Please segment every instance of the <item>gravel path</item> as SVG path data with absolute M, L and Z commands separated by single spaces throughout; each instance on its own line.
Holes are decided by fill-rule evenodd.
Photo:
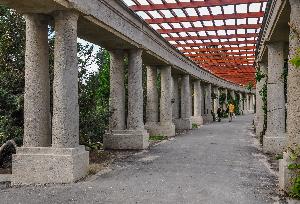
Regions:
M 51 185 L 47 186 L 0 189 L 0 203 L 24 203 L 28 204 L 41 203 L 45 204 L 66 203 L 140 203 L 181 203 L 188 204 L 192 203 L 203 204 L 258 204 L 277 203 L 276 186 L 277 180 L 274 172 L 267 167 L 266 158 L 255 144 L 255 140 L 251 131 L 251 122 L 253 115 L 237 117 L 231 124 L 226 121 L 210 124 L 181 135 L 152 147 L 150 150 L 140 152 L 121 160 L 114 162 L 110 169 L 103 173 L 92 177 L 83 182 L 69 185 Z

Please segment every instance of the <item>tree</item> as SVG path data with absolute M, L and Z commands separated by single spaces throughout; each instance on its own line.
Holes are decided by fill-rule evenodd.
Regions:
M 0 6 L 0 86 L 0 144 L 1 144 L 10 139 L 15 138 L 18 143 L 20 144 L 23 133 L 23 103 L 24 81 L 24 67 L 25 45 L 25 22 L 21 15 L 17 14 L 17 13 L 2 6 Z

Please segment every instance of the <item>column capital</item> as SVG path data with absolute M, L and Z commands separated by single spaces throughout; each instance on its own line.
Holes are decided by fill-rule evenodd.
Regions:
M 68 20 L 77 21 L 79 17 L 79 13 L 75 11 L 69 10 L 65 11 L 67 10 L 57 10 L 59 11 L 54 11 L 52 15 L 55 19 L 56 20 Z

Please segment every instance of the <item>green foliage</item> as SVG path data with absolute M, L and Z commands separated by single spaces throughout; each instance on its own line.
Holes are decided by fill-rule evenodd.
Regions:
M 23 104 L 24 84 L 25 28 L 25 23 L 22 16 L 0 5 L 0 145 L 6 141 L 14 138 L 19 146 L 22 142 L 23 132 Z M 79 81 L 79 95 L 80 117 L 80 143 L 96 149 L 100 147 L 103 135 L 108 126 L 109 112 L 108 106 L 109 96 L 109 54 L 105 51 L 101 49 L 97 52 L 91 44 L 82 44 L 78 43 Z M 54 46 L 55 34 L 50 27 L 49 36 L 49 71 L 52 85 L 54 60 Z M 92 72 L 88 69 L 92 66 L 96 64 L 96 71 Z M 52 87 L 51 85 L 51 95 L 52 93 Z
M 292 57 L 294 58 L 290 59 L 290 63 L 297 68 L 300 68 L 300 48 L 298 48 L 296 54 Z
M 278 160 L 283 159 L 283 154 L 279 154 L 275 156 L 275 159 Z
M 256 81 L 258 82 L 262 81 L 260 80 L 264 78 L 267 76 L 260 71 L 262 70 L 257 70 L 256 73 Z
M 288 149 L 290 160 L 293 162 L 288 165 L 288 169 L 294 172 L 295 173 L 295 177 L 293 178 L 292 183 L 289 194 L 292 197 L 300 199 L 300 164 L 297 162 L 299 162 L 300 150 L 300 146 L 298 145 L 296 145 L 293 147 L 290 146 Z
M 259 90 L 259 93 L 262 97 L 263 104 L 262 106 L 264 114 L 264 119 L 263 130 L 260 134 L 260 143 L 263 144 L 263 134 L 264 136 L 267 129 L 267 83 L 266 83 L 264 84 L 263 85 L 263 86 L 261 90 Z
M 165 136 L 158 135 L 156 136 L 150 136 L 149 139 L 151 141 L 160 141 L 165 140 L 169 137 Z
M 198 127 L 198 125 L 194 123 L 193 122 L 192 127 L 193 129 L 197 129 Z
M 251 81 L 249 81 L 246 87 L 247 90 L 252 91 L 253 87 L 254 87 L 254 83 Z
M 14 138 L 20 145 L 23 132 L 23 103 L 24 81 L 24 67 L 25 45 L 25 23 L 22 16 L 0 5 L 0 86 L 0 145 L 6 141 Z
M 300 198 L 300 176 L 299 176 L 295 178 L 293 182 L 293 184 L 290 190 L 290 196 L 296 198 Z
M 211 92 L 211 99 L 213 100 L 218 98 L 216 94 L 213 92 Z
M 219 104 L 221 107 L 224 103 L 225 105 L 226 95 L 225 93 L 221 93 L 219 97 Z
M 106 51 L 100 50 L 94 57 L 93 53 L 94 49 L 92 45 L 79 45 L 79 54 L 80 58 L 79 63 L 79 96 L 80 118 L 80 143 L 92 148 L 96 148 L 100 147 L 98 143 L 103 141 L 103 136 L 108 126 L 110 113 L 109 110 L 109 92 L 110 88 L 109 77 L 109 53 Z M 100 69 L 95 72 L 88 72 L 87 67 L 95 63 L 95 61 Z

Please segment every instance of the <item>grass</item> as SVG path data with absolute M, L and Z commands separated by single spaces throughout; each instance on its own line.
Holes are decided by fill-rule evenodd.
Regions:
M 150 136 L 149 139 L 151 141 L 160 141 L 164 140 L 168 138 L 167 136 L 155 135 L 157 136 Z
M 192 128 L 195 129 L 199 128 L 198 127 L 198 125 L 196 124 L 192 124 Z
M 278 160 L 283 159 L 283 155 L 281 154 L 279 154 L 275 156 L 275 159 Z

